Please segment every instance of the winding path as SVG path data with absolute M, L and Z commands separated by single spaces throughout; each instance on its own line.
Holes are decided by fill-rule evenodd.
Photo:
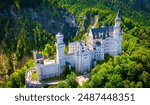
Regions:
M 63 81 L 64 80 L 59 80 L 45 81 L 37 81 L 32 79 L 32 73 L 35 72 L 36 72 L 36 67 L 30 69 L 26 72 L 25 77 L 26 86 L 29 88 L 39 88 L 46 85 L 49 86 L 53 86 L 58 84 L 58 83 Z M 77 76 L 77 80 L 80 86 L 81 85 L 82 85 L 83 82 L 87 80 L 89 80 L 90 74 L 88 73 L 89 74 L 80 75 L 82 76 Z

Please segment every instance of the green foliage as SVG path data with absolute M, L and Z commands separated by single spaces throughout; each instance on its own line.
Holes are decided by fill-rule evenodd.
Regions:
M 69 70 L 69 66 L 68 63 L 66 63 L 65 68 L 63 72 L 65 79 L 67 75 L 71 73 L 71 70 Z
M 74 72 L 70 72 L 72 73 L 68 75 L 67 74 L 66 83 L 69 88 L 76 88 L 78 85 L 78 83 L 76 79 L 76 74 Z
M 38 76 L 37 72 L 33 72 L 32 75 L 32 79 L 36 81 L 38 80 Z
M 72 71 L 73 72 L 75 73 L 75 69 L 73 68 L 69 68 L 69 63 L 66 63 L 63 73 L 64 78 L 66 78 L 68 74 L 69 75 L 70 75 Z
M 30 55 L 32 54 L 32 50 L 36 48 L 38 50 L 40 50 L 44 48 L 45 44 L 49 42 L 52 46 L 52 43 L 56 40 L 52 40 L 53 38 L 50 33 L 42 28 L 41 24 L 38 23 L 33 21 L 25 20 L 24 19 L 16 21 L 16 23 L 14 26 L 12 20 L 7 20 L 3 19 L 1 20 L 7 22 L 2 24 L 6 24 L 2 29 L 4 33 L 3 38 L 4 38 L 2 42 L 2 49 L 3 53 L 10 54 L 15 53 L 17 55 L 17 59 L 19 60 L 23 58 L 26 55 Z M 13 30 L 12 28 L 13 26 Z M 15 37 L 17 38 L 14 38 Z M 51 40 L 53 41 L 50 41 Z
M 144 70 L 139 78 L 142 82 L 140 84 L 144 83 L 143 84 L 143 86 L 146 87 L 150 87 L 150 73 L 149 73 L 145 71 Z
M 68 54 L 69 49 L 68 46 L 67 47 L 66 45 L 64 50 L 65 54 Z
M 108 78 L 109 83 L 108 81 L 105 85 L 106 88 L 116 88 L 114 87 L 122 88 L 123 86 L 121 75 L 117 74 L 113 74 L 115 75 L 110 75 Z
M 64 82 L 59 82 L 57 86 L 57 88 L 68 88 L 67 84 Z
M 73 72 L 71 72 L 71 73 L 67 75 L 66 80 L 58 83 L 57 88 L 77 88 L 79 85 L 76 79 L 76 74 Z
M 55 47 L 50 45 L 51 44 L 46 44 L 44 50 L 43 54 L 45 58 L 46 56 L 47 58 L 51 55 L 53 55 L 56 49 Z
M 26 86 L 25 85 L 25 74 L 28 69 L 34 66 L 34 61 L 33 60 L 29 60 L 24 66 L 25 67 L 21 67 L 23 68 L 17 70 L 13 73 L 11 74 L 9 80 L 7 82 L 6 87 L 13 88 L 17 88 Z
M 2 51 L 4 64 L 0 62 L 0 84 L 3 84 L 9 77 L 9 81 L 7 82 L 7 86 L 12 87 L 24 87 L 24 73 L 30 66 L 27 67 L 25 66 L 18 70 L 19 62 L 26 56 L 32 56 L 32 50 L 36 49 L 42 52 L 45 57 L 48 57 L 54 54 L 55 50 L 54 44 L 55 42 L 55 37 L 50 33 L 55 33 L 62 30 L 65 35 L 65 42 L 71 41 L 75 41 L 83 39 L 86 40 L 86 36 L 90 29 L 92 25 L 92 19 L 94 15 L 98 15 L 98 22 L 96 23 L 96 27 L 101 27 L 103 21 L 108 25 L 113 25 L 117 9 L 118 11 L 118 5 L 121 10 L 122 20 L 121 26 L 124 33 L 123 37 L 122 54 L 121 56 L 117 56 L 113 58 L 106 55 L 104 61 L 99 61 L 97 66 L 92 70 L 91 75 L 91 80 L 84 85 L 87 87 L 150 87 L 149 79 L 150 77 L 150 36 L 150 17 L 150 3 L 145 0 L 105 0 L 45 0 L 1 0 L 0 3 L 0 43 L 0 54 Z M 64 23 L 63 29 L 59 27 L 64 18 L 63 17 L 65 12 L 68 12 L 74 15 L 77 23 L 78 28 L 74 29 L 68 23 Z M 75 78 L 73 84 L 69 79 L 74 77 L 73 73 L 68 76 L 68 83 L 61 83 L 59 87 L 76 87 Z M 43 18 L 39 15 L 35 16 L 37 14 L 41 14 Z M 66 72 L 65 76 L 68 72 L 66 67 Z M 77 35 L 75 36 L 76 31 L 78 31 Z M 45 21 L 50 20 L 52 21 Z
M 115 56 L 113 61 L 111 59 L 106 63 L 101 64 L 103 65 L 98 65 L 92 70 L 91 77 L 91 81 L 89 81 L 84 85 L 87 87 L 100 87 L 115 88 L 115 87 L 119 88 L 126 87 L 124 88 L 135 87 L 150 87 L 149 78 L 150 80 L 150 74 L 149 70 L 145 70 L 147 64 L 143 61 L 141 61 L 138 63 L 137 59 L 133 59 L 132 57 L 134 56 L 122 55 L 120 56 Z M 147 61 L 146 63 L 149 63 L 150 60 L 145 60 Z M 145 57 L 145 59 L 150 59 L 147 57 Z M 142 53 L 141 55 L 143 55 Z
M 132 0 L 128 1 L 124 0 L 112 0 L 114 1 L 110 0 L 87 0 L 89 1 L 85 0 L 60 0 L 60 3 L 62 3 L 62 7 L 68 8 L 67 9 L 69 12 L 77 14 L 79 17 L 80 12 L 85 11 L 86 11 L 86 9 L 92 8 L 96 8 L 104 10 L 110 10 L 117 11 L 118 9 L 118 5 L 121 10 L 123 15 L 130 18 L 134 19 L 134 20 L 139 22 L 143 25 L 145 25 L 149 26 L 149 22 L 146 21 L 150 21 L 149 19 L 150 3 L 146 0 Z

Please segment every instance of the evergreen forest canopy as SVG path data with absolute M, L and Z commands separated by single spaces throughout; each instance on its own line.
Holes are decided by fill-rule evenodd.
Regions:
M 98 21 L 94 27 L 100 27 L 104 21 L 108 25 L 113 25 L 114 21 L 118 8 L 120 8 L 122 17 L 122 21 L 121 26 L 124 33 L 123 38 L 122 55 L 118 55 L 113 58 L 107 55 L 105 57 L 105 61 L 99 61 L 95 68 L 92 69 L 91 74 L 91 79 L 83 84 L 83 86 L 76 86 L 73 84 L 66 85 L 65 83 L 61 83 L 56 87 L 94 87 L 92 88 L 101 87 L 106 87 L 110 88 L 115 87 L 150 87 L 150 21 L 150 4 L 149 0 L 1 0 L 0 3 L 0 87 L 25 87 L 25 72 L 30 68 L 34 66 L 33 60 L 30 60 L 32 56 L 32 51 L 35 49 L 39 50 L 44 56 L 44 57 L 48 57 L 55 54 L 55 34 L 60 31 L 65 35 L 65 42 L 78 40 L 82 39 L 86 40 L 86 36 L 93 23 L 92 24 L 92 19 L 96 15 L 98 15 Z M 76 25 L 72 27 L 69 23 L 65 22 L 65 18 L 72 14 L 75 17 Z M 69 74 L 67 78 L 75 77 L 75 74 Z M 78 85 L 74 79 L 72 79 L 75 84 Z M 72 83 L 70 78 L 69 83 Z

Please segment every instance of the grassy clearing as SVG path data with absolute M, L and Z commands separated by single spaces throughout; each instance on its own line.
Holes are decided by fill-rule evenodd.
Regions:
M 32 79 L 34 80 L 38 80 L 38 77 L 37 72 L 33 72 L 32 75 Z

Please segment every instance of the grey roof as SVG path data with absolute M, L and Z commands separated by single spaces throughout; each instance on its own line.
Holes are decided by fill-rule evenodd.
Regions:
M 43 58 L 42 54 L 37 54 L 36 57 L 36 59 L 39 59 Z
M 105 39 L 107 36 L 108 38 L 111 34 L 109 33 L 112 33 L 114 29 L 114 27 L 112 26 L 108 26 L 110 27 L 105 27 L 101 28 L 91 29 L 92 33 L 94 39 L 102 39 L 100 38 Z

